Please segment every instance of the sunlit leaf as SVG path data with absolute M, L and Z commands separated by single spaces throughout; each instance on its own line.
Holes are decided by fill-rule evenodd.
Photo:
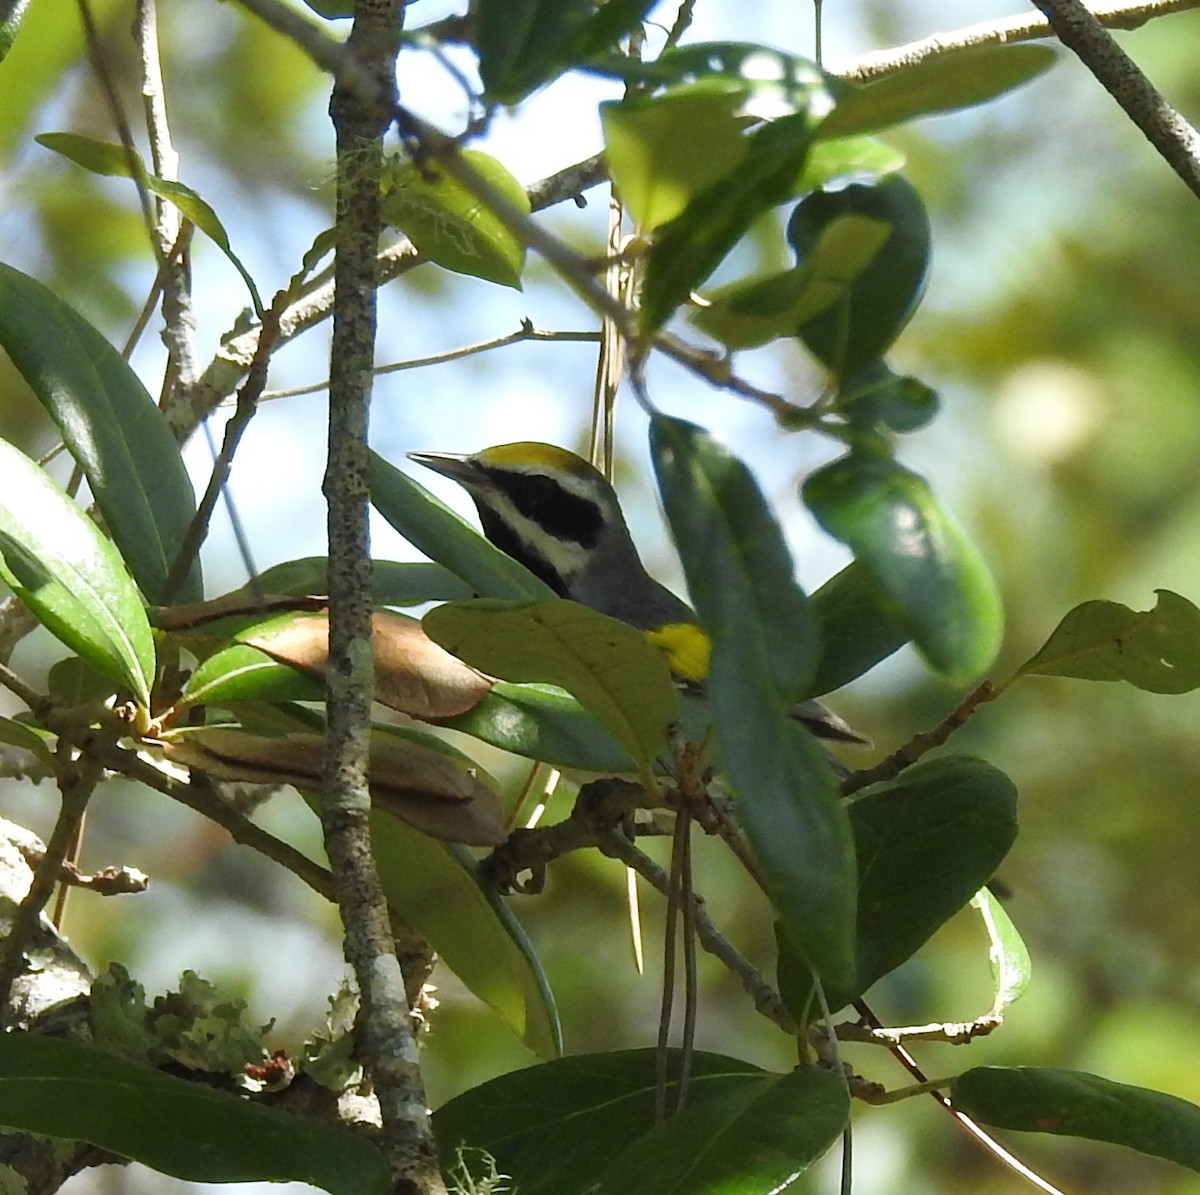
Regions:
M 813 473 L 803 485 L 804 500 L 826 531 L 851 547 L 891 609 L 894 623 L 904 626 L 929 664 L 952 681 L 963 682 L 977 675 L 992 662 L 1000 645 L 1003 621 L 999 594 L 984 562 L 958 525 L 941 509 L 924 479 L 887 457 L 852 453 Z
M 58 426 L 67 445 L 87 475 L 92 494 L 131 573 L 149 602 L 157 601 L 195 511 L 194 494 L 176 444 L 165 419 L 130 366 L 90 324 L 38 282 L 5 265 L 0 265 L 0 343 Z M 199 565 L 194 563 L 176 596 L 185 601 L 200 599 L 203 590 Z
M 374 605 L 395 606 L 419 605 L 427 602 L 463 599 L 473 596 L 473 590 L 463 581 L 441 565 L 423 562 L 402 562 L 374 559 L 372 563 L 371 600 Z M 279 563 L 264 570 L 257 578 L 257 591 L 262 594 L 305 595 L 328 595 L 327 557 L 314 556 Z M 252 598 L 255 588 L 248 584 L 234 592 Z
M 818 139 L 873 132 L 923 116 L 969 107 L 987 101 L 1035 77 L 1053 65 L 1057 56 L 1053 49 L 1046 46 L 1017 44 L 976 46 L 950 54 L 937 55 L 874 82 L 860 85 L 843 84 L 837 91 L 837 105 L 815 132 Z
M 6 441 L 0 442 L 0 576 L 51 633 L 114 681 L 129 688 L 140 705 L 147 706 L 155 669 L 155 653 L 150 628 L 140 597 L 115 550 L 86 515 L 41 469 Z
M 418 483 L 372 451 L 368 468 L 368 482 L 372 503 L 386 521 L 416 548 L 461 579 L 479 596 L 518 600 L 553 596 L 550 588 L 516 561 L 491 544 L 474 528 Z
M 403 232 L 427 258 L 446 269 L 520 290 L 525 254 L 524 246 L 478 198 L 460 183 L 439 171 L 436 163 L 396 162 L 388 170 L 383 181 L 383 216 L 388 223 Z M 495 159 L 477 150 L 462 150 L 462 158 L 498 192 L 524 215 L 530 213 L 529 201 L 523 186 Z
M 1164 1158 L 1193 1170 L 1200 1170 L 1200 1107 L 1168 1094 L 1120 1083 L 1082 1072 L 1048 1068 L 987 1066 L 970 1070 L 954 1079 L 951 1089 L 954 1107 L 979 1122 L 993 1127 L 1084 1138 L 1122 1145 L 1142 1153 Z
M 980 890 L 972 900 L 972 905 L 980 912 L 989 940 L 989 958 L 995 989 L 995 994 L 990 1015 L 999 1019 L 1008 1007 L 1022 996 L 1027 988 L 1031 977 L 1032 965 L 1028 951 L 1019 933 L 998 899 L 985 887 Z
M 192 1182 L 296 1181 L 315 1185 L 334 1195 L 382 1195 L 390 1189 L 387 1164 L 377 1148 L 361 1136 L 166 1074 L 159 1070 L 115 1056 L 84 1042 L 13 1033 L 0 1036 L 0 1124 L 17 1131 L 91 1143 L 98 1148 L 141 1163 L 161 1173 Z
M 636 629 L 573 602 L 557 599 L 525 604 L 486 600 L 442 605 L 425 616 L 424 625 L 430 636 L 451 652 L 489 675 L 516 682 L 543 682 L 569 691 L 596 719 L 643 769 L 648 767 L 665 743 L 667 726 L 678 714 L 676 690 L 664 659 Z
M 917 191 L 900 175 L 891 175 L 879 180 L 849 182 L 812 192 L 800 201 L 790 219 L 786 234 L 801 267 L 810 261 L 818 276 L 829 281 L 832 299 L 796 322 L 795 332 L 813 355 L 840 378 L 852 374 L 883 356 L 907 323 L 919 301 L 928 274 L 931 231 L 927 214 Z M 829 234 L 839 230 L 831 244 Z
M 817 650 L 811 621 L 780 531 L 746 468 L 694 425 L 656 415 L 651 424 L 651 451 L 666 513 L 688 580 L 689 592 L 713 643 L 709 690 L 722 766 L 737 800 L 737 816 L 762 869 L 770 898 L 821 978 L 836 987 L 851 984 L 854 973 L 854 913 L 856 888 L 852 836 L 831 770 L 812 737 L 785 714 L 787 702 L 807 685 Z
M 1156 590 L 1158 602 L 1152 611 L 1136 611 L 1112 601 L 1088 601 L 1070 611 L 1040 650 L 1018 670 L 1021 674 L 1059 676 L 1093 680 L 1124 681 L 1146 691 L 1170 694 L 1184 693 L 1200 687 L 1200 611 L 1190 601 L 1168 590 Z
M 902 169 L 906 159 L 902 152 L 883 142 L 867 136 L 850 136 L 827 140 L 815 140 L 811 147 L 795 189 L 796 195 L 825 186 L 839 180 L 855 177 L 882 176 Z
M 193 705 L 225 705 L 231 702 L 254 701 L 323 701 L 326 693 L 321 679 L 278 661 L 257 648 L 244 644 L 235 644 L 208 657 L 198 665 L 186 683 L 177 709 Z

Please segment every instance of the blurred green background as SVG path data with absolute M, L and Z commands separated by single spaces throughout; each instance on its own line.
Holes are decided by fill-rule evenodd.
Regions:
M 1049 75 L 992 105 L 892 132 L 933 217 L 935 265 L 927 296 L 892 359 L 942 393 L 941 418 L 903 443 L 900 458 L 927 475 L 983 548 L 1005 591 L 1009 631 L 997 678 L 1028 658 L 1072 605 L 1098 597 L 1149 609 L 1157 586 L 1200 598 L 1200 206 L 1081 67 L 1066 55 Z M 1200 697 L 1169 698 L 1084 682 L 1029 680 L 980 715 L 953 743 L 1006 769 L 1020 789 L 1022 834 L 1003 870 L 1011 913 L 1034 955 L 1034 984 L 999 1033 L 968 1048 L 927 1046 L 916 1052 L 930 1075 L 991 1061 L 1081 1068 L 1200 1102 Z M 113 784 L 94 802 L 84 866 L 127 863 L 151 874 L 148 894 L 110 899 L 73 895 L 66 928 L 93 967 L 121 959 L 153 994 L 189 967 L 242 993 L 282 1046 L 296 1046 L 341 978 L 334 914 L 302 886 L 155 794 Z M 161 12 L 168 99 L 184 178 L 215 206 L 264 294 L 282 286 L 330 215 L 331 146 L 325 81 L 286 43 L 231 5 L 175 0 Z M 154 276 L 130 187 L 86 174 L 32 143 L 33 133 L 66 130 L 113 139 L 74 17 L 52 0 L 33 0 L 15 50 L 0 66 L 0 259 L 43 279 L 121 344 Z M 589 412 L 595 350 L 589 345 L 528 345 L 380 380 L 373 419 L 375 447 L 397 462 L 408 449 L 467 451 L 507 439 L 538 438 L 580 447 Z M 572 1052 L 650 1043 L 655 1032 L 661 908 L 647 895 L 648 975 L 635 975 L 625 938 L 622 869 L 601 859 L 571 858 L 553 866 L 545 895 L 513 900 L 548 968 Z M 239 455 L 232 490 L 260 566 L 322 550 L 323 394 L 264 404 Z M 421 268 L 382 292 L 381 365 L 512 332 L 523 317 L 546 329 L 591 328 L 592 320 L 533 260 L 523 294 Z M 649 381 L 660 407 L 709 425 L 752 464 L 783 520 L 805 585 L 817 586 L 845 560 L 799 507 L 797 481 L 831 454 L 826 444 L 781 433 L 762 412 L 659 363 Z M 927 1099 L 857 1114 L 854 1192 L 992 1195 L 1026 1188 L 963 1136 Z M 991 1003 L 984 936 L 975 916 L 964 913 L 871 996 L 876 1012 L 892 1025 L 970 1019 Z M 497 119 L 482 145 L 528 183 L 599 149 L 595 105 L 612 87 L 570 78 Z M 434 1104 L 483 1079 L 534 1061 L 492 1015 L 439 972 L 439 1007 L 425 1044 Z M 958 697 L 903 652 L 831 702 L 877 743 L 847 761 L 865 765 L 945 715 Z M 1105 1146 L 1041 1138 L 1009 1142 L 1061 1188 L 1098 1194 L 1197 1195 L 1200 1177 Z M 1019 5 L 858 0 L 826 12 L 826 62 L 1026 9 Z M 787 1040 L 749 1009 L 735 982 L 705 963 L 700 1046 L 780 1068 L 791 1062 Z M 1120 39 L 1177 107 L 1200 118 L 1199 13 L 1158 19 Z M 692 38 L 758 41 L 811 53 L 811 11 L 778 1 L 700 0 Z M 620 485 L 638 538 L 664 581 L 680 584 L 648 480 L 643 415 L 628 401 L 619 409 Z M 696 880 L 719 924 L 766 969 L 773 956 L 768 921 L 723 853 L 702 843 Z M 202 363 L 246 304 L 238 279 L 211 245 L 198 244 L 194 266 Z M 400 69 L 405 101 L 452 129 L 466 110 L 455 83 L 431 60 L 406 53 Z M 92 0 L 106 55 L 137 125 L 137 65 L 127 0 Z M 6 362 L 0 362 L 0 433 L 37 452 L 52 446 L 52 434 Z M 795 349 L 739 357 L 743 374 L 803 402 L 821 382 Z M 279 353 L 270 384 L 282 388 L 320 380 L 328 332 L 324 325 Z M 574 244 L 599 252 L 607 206 L 598 188 L 584 210 L 567 203 L 544 218 Z M 50 788 L 5 780 L 0 812 L 46 833 L 56 809 Z M 74 1179 L 73 1192 L 161 1192 L 181 1186 L 145 1171 L 106 1168 Z M 316 824 L 299 799 L 277 798 L 262 814 L 270 827 L 319 852 Z M 211 593 L 241 584 L 244 571 L 222 522 L 205 552 Z M 778 223 L 721 271 L 724 278 L 781 253 Z M 15 664 L 38 683 L 57 650 L 39 634 L 20 647 Z M 861 1073 L 895 1086 L 905 1077 L 884 1053 L 849 1051 Z M 152 394 L 161 380 L 162 348 L 150 333 L 133 357 Z M 442 17 L 450 7 L 424 0 L 410 8 L 410 27 Z M 826 1165 L 793 1189 L 835 1191 L 836 1169 Z M 413 553 L 381 524 L 377 555 L 408 558 Z M 198 436 L 186 456 L 199 486 L 211 462 Z M 461 494 L 429 484 L 461 509 Z

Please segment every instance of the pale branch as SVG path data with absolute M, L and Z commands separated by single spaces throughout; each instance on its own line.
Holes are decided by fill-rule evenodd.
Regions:
M 1055 36 L 1045 16 L 1022 17 L 1016 16 L 971 25 L 945 34 L 939 34 L 897 47 L 856 57 L 832 72 L 849 82 L 868 83 L 938 58 L 949 57 L 980 46 L 1004 44 L 1044 39 Z M 1105 28 L 1134 29 L 1155 18 L 1200 7 L 1200 0 L 1139 0 L 1134 3 L 1097 4 L 1090 11 Z
M 893 1027 L 877 1027 L 859 1022 L 844 1023 L 836 1026 L 836 1037 L 840 1041 L 874 1044 L 890 1048 L 904 1043 L 916 1041 L 933 1041 L 956 1045 L 965 1044 L 994 1032 L 1003 1023 L 1003 1018 L 993 1013 L 989 1013 L 969 1022 L 947 1023 L 935 1023 L 919 1026 Z
M 1035 0 L 1063 44 L 1073 51 L 1194 194 L 1200 199 L 1200 132 L 1161 95 L 1146 76 L 1080 0 Z
M 376 378 L 393 373 L 443 364 L 524 342 L 595 343 L 600 339 L 600 333 L 593 331 L 545 331 L 536 328 L 526 319 L 517 331 L 470 345 L 427 356 L 375 367 L 373 373 Z M 260 402 L 304 396 L 326 390 L 330 384 L 326 381 L 283 390 L 263 392 Z

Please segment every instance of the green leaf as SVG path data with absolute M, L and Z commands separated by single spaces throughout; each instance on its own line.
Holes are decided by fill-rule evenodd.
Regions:
M 737 817 L 763 870 L 769 896 L 816 971 L 832 986 L 847 986 L 855 974 L 853 934 L 856 881 L 850 828 L 829 766 L 813 739 L 787 716 L 784 708 L 807 686 L 816 648 L 812 622 L 778 527 L 744 465 L 721 449 L 701 428 L 658 415 L 651 422 L 651 452 L 666 513 L 687 576 L 690 596 L 712 641 L 709 692 L 722 762 L 737 800 Z
M 851 452 L 811 475 L 802 487 L 804 500 L 825 530 L 850 547 L 892 609 L 892 622 L 904 626 L 929 664 L 955 684 L 978 675 L 992 662 L 1001 643 L 1003 619 L 999 594 L 983 560 L 957 524 L 940 508 L 924 479 L 889 458 Z
M 385 1158 L 371 1143 L 348 1132 L 171 1076 L 82 1043 L 25 1034 L 0 1036 L 0 1123 L 13 1130 L 86 1142 L 171 1176 L 193 1182 L 298 1181 L 318 1186 L 334 1195 L 384 1195 L 390 1188 Z
M 939 411 L 940 401 L 938 393 L 915 377 L 897 375 L 881 360 L 875 360 L 841 381 L 837 399 L 838 410 L 852 423 L 862 425 L 880 424 L 892 431 L 903 433 L 920 429 L 930 423 Z
M 76 706 L 96 702 L 105 702 L 114 695 L 114 683 L 79 656 L 72 656 L 56 662 L 49 671 L 47 678 L 47 693 L 63 706 Z
M 139 587 L 149 601 L 157 601 L 195 511 L 194 495 L 176 443 L 163 416 L 129 365 L 88 322 L 39 283 L 6 265 L 0 265 L 0 343 L 57 425 L 67 445 L 84 470 L 107 527 Z M 199 564 L 195 562 L 176 596 L 179 601 L 198 601 L 204 595 Z
M 856 280 L 868 267 L 890 237 L 892 228 L 882 221 L 849 214 L 824 226 L 802 265 L 764 278 L 737 281 L 708 295 L 709 305 L 691 313 L 691 321 L 704 332 L 733 350 L 755 347 L 784 336 L 796 335 L 796 330 L 832 308 L 842 309 L 848 301 Z
M 150 627 L 142 602 L 119 557 L 84 512 L 53 483 L 46 473 L 6 441 L 0 440 L 0 577 L 53 635 L 114 681 L 129 688 L 140 705 L 147 707 L 155 670 L 155 653 Z
M 754 1077 L 710 1100 L 691 1105 L 631 1143 L 601 1175 L 596 1195 L 627 1195 L 652 1188 L 661 1195 L 710 1195 L 714 1192 L 773 1192 L 789 1186 L 837 1141 L 849 1121 L 850 1101 L 845 1079 L 829 1070 L 802 1066 L 788 1074 Z
M 445 604 L 428 613 L 422 623 L 430 637 L 464 661 L 489 675 L 516 682 L 544 682 L 568 691 L 588 710 L 642 769 L 647 769 L 665 743 L 667 727 L 679 714 L 675 687 L 664 659 L 639 630 L 566 599 L 556 598 L 534 603 L 513 603 L 484 599 L 474 602 Z
M 534 951 L 510 908 L 480 884 L 475 863 L 465 851 L 432 839 L 378 810 L 371 818 L 372 844 L 388 903 L 428 942 L 439 958 L 473 994 L 494 1010 L 524 1044 L 542 1059 L 561 1054 L 561 1032 L 552 995 Z
M 590 0 L 478 0 L 472 11 L 476 24 L 475 44 L 480 56 L 479 68 L 487 102 L 513 105 L 558 75 L 617 43 L 620 37 L 634 28 L 653 4 L 653 0 L 610 0 L 599 8 Z
M 909 320 L 920 299 L 928 275 L 931 233 L 928 217 L 918 192 L 900 175 L 892 175 L 880 180 L 848 183 L 810 193 L 796 207 L 788 224 L 787 239 L 795 250 L 800 267 L 810 262 L 818 277 L 826 280 L 831 300 L 799 320 L 794 331 L 813 355 L 840 378 L 855 373 L 884 355 Z
M 0 743 L 30 752 L 47 768 L 52 775 L 57 772 L 57 764 L 46 732 L 40 733 L 29 726 L 8 717 L 0 717 Z
M 989 957 L 995 989 L 995 994 L 990 1016 L 997 1018 L 1002 1017 L 1006 1009 L 1023 995 L 1030 981 L 1032 966 L 1028 951 L 1019 933 L 998 899 L 984 886 L 970 902 L 980 912 L 989 938 Z
M 1088 601 L 1068 613 L 1041 649 L 1019 669 L 1018 675 L 1045 675 L 1109 681 L 1123 680 L 1145 691 L 1168 694 L 1184 693 L 1200 687 L 1200 611 L 1190 601 L 1168 590 L 1156 590 L 1157 602 L 1154 610 L 1140 612 L 1111 601 Z
M 451 177 L 437 173 L 436 163 L 397 162 L 392 164 L 383 178 L 382 214 L 387 222 L 404 233 L 425 256 L 443 268 L 520 290 L 526 248 L 476 196 Z M 495 159 L 477 150 L 462 150 L 460 157 L 525 216 L 530 213 L 530 204 L 523 186 Z
M 805 160 L 811 140 L 812 117 L 805 111 L 766 124 L 746 139 L 746 153 L 736 169 L 700 191 L 679 215 L 658 229 L 646 265 L 640 301 L 640 319 L 643 332 L 650 333 L 660 327 L 717 266 L 760 215 L 789 197 Z
M 466 1091 L 433 1113 L 433 1124 L 445 1171 L 450 1175 L 461 1159 L 469 1167 L 479 1169 L 483 1153 L 493 1159 L 498 1170 L 509 1176 L 522 1195 L 582 1195 L 593 1188 L 601 1171 L 653 1124 L 655 1100 L 655 1050 L 641 1049 L 570 1057 L 509 1073 Z M 693 1057 L 688 1107 L 696 1109 L 763 1078 L 766 1073 L 746 1062 L 698 1051 Z M 679 1075 L 680 1061 L 678 1050 L 669 1052 L 669 1076 Z M 666 1087 L 668 1108 L 676 1099 L 677 1081 L 672 1077 Z M 665 1182 L 666 1174 L 652 1176 Z
M 438 723 L 446 728 L 460 731 L 500 749 L 557 767 L 613 775 L 637 772 L 636 766 L 630 757 L 579 703 L 563 690 L 543 685 L 519 685 L 499 680 L 478 705 L 466 713 Z
M 837 104 L 814 134 L 820 139 L 873 132 L 920 117 L 978 105 L 1026 82 L 1052 66 L 1058 56 L 1051 47 L 1024 44 L 978 46 L 954 54 L 939 55 L 874 82 L 861 85 L 844 84 L 838 91 Z
M 852 136 L 827 140 L 816 140 L 811 147 L 795 189 L 797 195 L 825 186 L 838 180 L 854 177 L 882 176 L 902 169 L 906 159 L 903 153 L 889 145 L 868 136 Z
M 177 708 L 199 705 L 225 705 L 231 702 L 252 701 L 280 702 L 285 701 L 325 701 L 325 686 L 319 678 L 280 662 L 255 647 L 239 643 L 215 653 L 200 663 L 187 682 Z
M 895 615 L 894 607 L 881 592 L 866 568 L 859 561 L 853 561 L 811 595 L 810 605 L 819 630 L 821 656 L 809 688 L 809 696 L 818 697 L 848 684 L 891 655 L 910 640 L 911 634 Z
M 28 4 L 28 0 L 1 0 L 0 5 L 0 63 L 6 57 L 15 39 Z
M 417 482 L 372 451 L 368 468 L 368 484 L 372 503 L 386 521 L 416 548 L 458 577 L 480 596 L 517 600 L 553 596 L 550 588 L 516 561 L 491 544 L 477 531 Z
M 213 241 L 241 276 L 248 290 L 256 313 L 261 317 L 265 311 L 254 280 L 231 248 L 227 233 L 212 207 L 191 188 L 177 181 L 162 179 L 149 173 L 140 156 L 119 144 L 101 141 L 74 133 L 46 133 L 34 137 L 39 144 L 67 158 L 83 168 L 100 175 L 132 178 L 174 205 L 187 220 Z
M 473 589 L 442 565 L 422 562 L 403 562 L 375 559 L 372 563 L 371 602 L 378 606 L 411 606 L 433 601 L 459 600 L 473 596 Z M 327 557 L 314 556 L 279 563 L 263 571 L 256 579 L 258 593 L 300 596 L 322 596 L 328 594 Z M 251 597 L 255 590 L 248 584 L 231 593 Z
M 1163 1158 L 1193 1170 L 1200 1170 L 1200 1107 L 1164 1093 L 1115 1082 L 1082 1072 L 1045 1068 L 1010 1068 L 993 1066 L 971 1069 L 952 1081 L 952 1106 L 979 1122 L 1001 1128 L 1079 1137 L 1122 1145 L 1142 1153 Z
M 600 104 L 606 162 L 624 207 L 643 232 L 675 218 L 701 190 L 731 172 L 747 151 L 742 131 L 745 122 L 736 115 L 745 95 L 744 87 L 722 81 L 711 81 L 671 91 L 660 97 L 628 99 Z

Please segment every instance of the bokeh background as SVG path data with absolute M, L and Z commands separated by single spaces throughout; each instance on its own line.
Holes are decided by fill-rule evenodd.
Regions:
M 941 392 L 941 417 L 902 443 L 900 458 L 929 477 L 985 551 L 1003 587 L 1009 626 L 997 678 L 1031 655 L 1072 605 L 1100 597 L 1148 609 L 1159 586 L 1200 598 L 1200 206 L 1079 65 L 1065 54 L 1054 71 L 997 103 L 890 132 L 933 216 L 935 260 L 927 296 L 891 359 Z M 1031 679 L 979 716 L 954 743 L 1005 768 L 1021 790 L 1021 836 L 1004 869 L 1011 913 L 1034 955 L 1034 983 L 997 1034 L 966 1049 L 927 1046 L 917 1053 L 931 1075 L 989 1061 L 1079 1068 L 1200 1101 L 1200 697 L 1156 697 L 1117 686 Z M 120 959 L 153 995 L 191 968 L 241 994 L 284 1047 L 312 1030 L 342 975 L 334 914 L 302 886 L 155 794 L 114 783 L 94 803 L 84 865 L 139 865 L 154 881 L 143 897 L 72 897 L 67 932 L 96 969 Z M 232 4 L 174 0 L 160 14 L 168 98 L 184 180 L 210 200 L 265 294 L 283 285 L 330 216 L 331 143 L 325 81 L 295 50 Z M 121 344 L 154 276 L 130 186 L 88 175 L 32 143 L 35 132 L 69 130 L 113 140 L 72 7 L 34 0 L 15 49 L 0 67 L 0 259 L 43 279 Z M 373 414 L 375 447 L 398 463 L 409 449 L 463 450 L 529 437 L 581 447 L 590 409 L 595 348 L 578 344 L 529 344 L 380 380 Z M 581 857 L 556 864 L 544 896 L 514 900 L 547 966 L 572 1052 L 650 1043 L 657 1013 L 660 908 L 646 898 L 650 967 L 640 979 L 628 959 L 620 867 Z M 322 551 L 323 393 L 264 403 L 239 454 L 231 489 L 259 566 Z M 419 357 L 514 331 L 523 317 L 543 329 L 589 329 L 594 322 L 535 259 L 520 294 L 422 266 L 382 292 L 379 364 Z M 825 443 L 782 433 L 763 412 L 664 363 L 649 378 L 660 407 L 710 426 L 753 465 L 786 528 L 802 582 L 814 588 L 845 561 L 799 506 L 796 483 L 831 452 Z M 964 1137 L 927 1099 L 857 1114 L 854 1191 L 989 1195 L 1026 1188 Z M 991 1002 L 984 936 L 974 915 L 963 914 L 872 995 L 876 1011 L 891 1024 L 970 1019 Z M 561 81 L 494 123 L 481 145 L 528 183 L 600 148 L 596 106 L 614 87 L 582 76 Z M 439 973 L 441 1005 L 426 1044 L 428 1083 L 435 1104 L 488 1077 L 535 1061 L 488 1011 Z M 1010 0 L 843 0 L 826 11 L 826 63 L 1026 9 Z M 865 765 L 946 714 L 958 697 L 905 651 L 832 700 L 878 746 L 850 760 Z M 1009 1142 L 1065 1190 L 1197 1195 L 1200 1177 L 1109 1147 L 1042 1138 Z M 1176 106 L 1200 120 L 1200 14 L 1184 12 L 1119 37 Z M 812 9 L 779 0 L 699 0 L 691 38 L 748 40 L 811 54 Z M 735 982 L 705 966 L 700 1045 L 779 1068 L 791 1062 L 787 1041 L 747 1007 Z M 681 583 L 648 481 L 644 416 L 626 399 L 618 410 L 619 486 L 644 552 L 664 581 Z M 704 843 L 697 881 L 719 921 L 753 958 L 770 967 L 770 926 L 728 860 Z M 246 304 L 238 278 L 211 245 L 198 244 L 194 260 L 200 356 L 205 362 Z M 459 85 L 431 58 L 406 52 L 401 67 L 404 100 L 450 130 L 466 112 Z M 137 125 L 137 73 L 128 0 L 90 0 L 108 59 Z M 12 369 L 0 361 L 0 433 L 36 453 L 52 447 L 53 435 Z M 748 353 L 738 364 L 748 377 L 803 401 L 821 382 L 796 349 Z M 325 325 L 278 353 L 271 387 L 297 387 L 324 377 Z M 597 188 L 583 210 L 566 203 L 543 218 L 573 244 L 599 252 L 607 205 Z M 142 1170 L 109 1168 L 73 1180 L 74 1194 L 172 1192 L 184 1186 Z M 56 807 L 50 788 L 4 780 L 0 813 L 47 831 Z M 221 521 L 204 553 L 211 594 L 240 585 L 246 572 Z M 299 801 L 276 798 L 261 818 L 309 850 L 320 851 L 315 823 Z M 730 277 L 783 253 L 778 221 L 722 269 Z M 15 662 L 36 684 L 56 655 L 53 643 L 36 635 L 21 646 Z M 158 393 L 164 353 L 151 328 L 133 357 L 151 393 Z M 893 1085 L 905 1077 L 883 1053 L 850 1052 L 862 1072 Z M 414 553 L 381 523 L 375 554 L 405 560 Z M 199 436 L 186 453 L 198 487 L 212 462 Z M 824 1165 L 794 1189 L 835 1191 L 836 1168 Z M 454 11 L 437 0 L 412 5 L 410 27 Z M 462 510 L 462 496 L 436 479 L 422 479 Z

